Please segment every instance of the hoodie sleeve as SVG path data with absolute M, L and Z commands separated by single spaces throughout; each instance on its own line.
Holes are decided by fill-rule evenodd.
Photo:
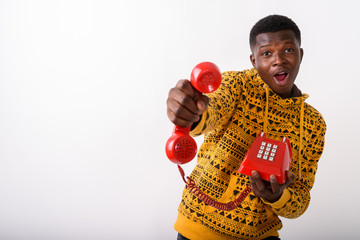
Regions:
M 210 101 L 207 110 L 203 114 L 198 124 L 191 132 L 191 136 L 198 136 L 212 131 L 220 126 L 224 126 L 230 119 L 237 105 L 240 95 L 241 90 L 242 80 L 245 76 L 242 72 L 229 72 L 231 71 L 222 73 L 222 82 L 219 88 L 214 92 L 207 95 Z
M 324 148 L 324 142 L 326 129 L 326 125 L 324 121 L 321 116 L 321 118 L 314 130 L 308 143 L 308 147 L 303 150 L 302 159 L 303 157 L 303 165 L 301 175 L 301 177 L 293 172 L 295 175 L 295 180 L 284 191 L 281 197 L 277 202 L 271 203 L 263 200 L 267 205 L 271 207 L 275 214 L 287 218 L 296 218 L 300 216 L 305 212 L 309 205 L 310 199 L 310 191 L 312 188 L 315 180 L 315 176 L 317 169 L 319 160 Z

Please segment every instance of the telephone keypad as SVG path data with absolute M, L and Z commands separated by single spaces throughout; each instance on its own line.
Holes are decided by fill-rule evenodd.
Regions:
M 278 146 L 279 145 L 263 142 L 262 142 L 259 150 L 257 156 L 257 158 L 272 161 L 274 161 L 275 156 Z

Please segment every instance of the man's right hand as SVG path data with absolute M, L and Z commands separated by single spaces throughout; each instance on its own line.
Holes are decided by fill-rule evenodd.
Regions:
M 180 127 L 189 127 L 200 120 L 201 116 L 205 111 L 209 103 L 208 97 L 199 93 L 191 84 L 189 80 L 182 79 L 184 80 L 179 80 L 174 88 L 170 89 L 167 101 L 167 114 L 171 122 Z

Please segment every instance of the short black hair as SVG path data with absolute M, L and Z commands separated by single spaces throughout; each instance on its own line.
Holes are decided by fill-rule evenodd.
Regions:
M 249 41 L 251 49 L 256 43 L 256 36 L 262 33 L 271 33 L 284 30 L 290 30 L 294 32 L 296 38 L 299 42 L 300 45 L 301 43 L 301 34 L 299 29 L 297 25 L 289 18 L 285 16 L 280 15 L 276 15 L 274 14 L 261 19 L 254 25 L 250 32 L 250 34 Z

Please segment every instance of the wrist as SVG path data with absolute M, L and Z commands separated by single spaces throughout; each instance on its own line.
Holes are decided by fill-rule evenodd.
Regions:
M 264 203 L 270 205 L 272 207 L 276 208 L 280 208 L 284 206 L 286 202 L 288 202 L 289 201 L 291 196 L 290 197 L 290 192 L 286 189 L 285 189 L 282 194 L 277 201 L 273 202 L 270 202 L 262 198 L 261 198 Z

